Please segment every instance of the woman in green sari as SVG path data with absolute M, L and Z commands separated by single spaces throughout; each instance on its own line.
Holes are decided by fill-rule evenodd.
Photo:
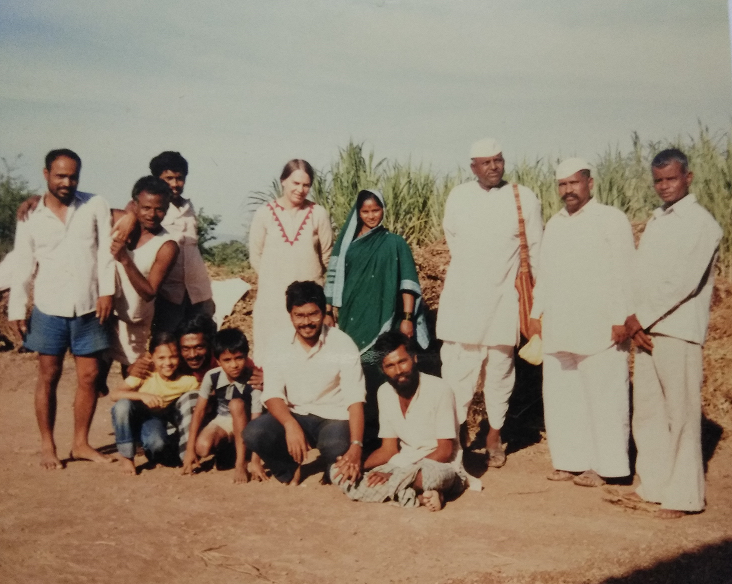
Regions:
M 369 394 L 373 394 L 384 379 L 379 370 L 377 357 L 369 351 L 379 335 L 390 330 L 399 330 L 416 341 L 424 350 L 430 344 L 416 268 L 410 248 L 402 237 L 387 230 L 383 225 L 385 204 L 382 194 L 375 190 L 363 190 L 358 193 L 356 202 L 340 232 L 328 265 L 325 290 L 327 304 L 326 323 L 332 326 L 335 320 L 333 308 L 337 308 L 338 327 L 352 338 L 360 350 Z

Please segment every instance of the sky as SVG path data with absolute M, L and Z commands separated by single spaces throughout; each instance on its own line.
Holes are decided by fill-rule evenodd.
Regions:
M 607 0 L 598 3 L 585 0 L 278 0 L 219 3 L 186 0 L 146 2 L 139 0 L 76 1 L 0 0 L 0 153 L 34 189 L 43 190 L 42 163 L 46 151 L 65 146 L 78 152 L 84 161 L 80 189 L 105 196 L 113 206 L 125 205 L 135 181 L 148 172 L 149 159 L 163 150 L 179 150 L 189 161 L 190 173 L 184 194 L 207 213 L 223 216 L 217 232 L 235 237 L 244 233 L 245 201 L 249 193 L 266 189 L 289 158 L 305 158 L 317 168 L 326 168 L 351 139 L 375 151 L 376 157 L 421 163 L 443 173 L 467 167 L 470 143 L 482 137 L 495 137 L 503 146 L 508 166 L 523 159 L 579 155 L 591 160 L 610 147 L 629 149 L 634 131 L 646 142 L 697 134 L 699 121 L 718 134 L 732 130 L 732 71 L 728 6 L 723 0 Z

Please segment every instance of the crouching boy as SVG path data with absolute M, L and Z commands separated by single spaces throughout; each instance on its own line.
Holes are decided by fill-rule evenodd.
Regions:
M 188 441 L 183 464 L 183 474 L 192 473 L 199 463 L 199 457 L 205 457 L 213 452 L 218 454 L 224 448 L 233 442 L 236 450 L 234 483 L 247 483 L 250 477 L 246 467 L 246 450 L 242 435 L 248 421 L 261 415 L 262 410 L 261 391 L 252 389 L 247 383 L 248 375 L 245 369 L 249 348 L 247 338 L 239 329 L 225 329 L 216 333 L 213 342 L 213 353 L 220 366 L 209 370 L 202 380 L 199 395 L 191 421 Z M 216 417 L 201 429 L 209 399 L 213 395 L 216 399 Z M 258 480 L 267 479 L 258 456 L 252 455 L 251 471 Z

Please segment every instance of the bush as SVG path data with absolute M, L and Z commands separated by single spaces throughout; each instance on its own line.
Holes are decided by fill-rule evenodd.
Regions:
M 13 248 L 16 223 L 16 212 L 19 205 L 29 196 L 35 193 L 28 188 L 27 181 L 14 175 L 15 166 L 8 163 L 3 157 L 2 162 L 4 169 L 0 174 L 0 260 Z

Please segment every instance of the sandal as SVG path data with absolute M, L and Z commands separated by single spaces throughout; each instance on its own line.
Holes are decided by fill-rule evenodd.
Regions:
M 574 479 L 575 475 L 567 471 L 561 470 L 555 470 L 547 476 L 547 479 L 551 481 L 569 481 Z
M 605 485 L 605 480 L 601 477 L 593 470 L 587 470 L 573 479 L 574 484 L 579 486 L 588 487 L 599 487 Z
M 488 462 L 486 466 L 494 468 L 499 468 L 503 467 L 506 463 L 507 458 L 505 452 L 502 447 L 498 447 L 493 449 L 487 449 L 488 457 Z

